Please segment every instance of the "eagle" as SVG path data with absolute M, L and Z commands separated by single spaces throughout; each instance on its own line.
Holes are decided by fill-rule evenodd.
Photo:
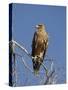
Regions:
M 31 54 L 33 58 L 32 59 L 33 65 L 33 69 L 35 74 L 38 74 L 39 72 L 40 67 L 43 62 L 45 56 L 48 46 L 48 33 L 46 31 L 45 25 L 43 24 L 39 24 L 35 26 L 36 28 L 36 30 L 33 37 L 32 42 L 32 50 Z

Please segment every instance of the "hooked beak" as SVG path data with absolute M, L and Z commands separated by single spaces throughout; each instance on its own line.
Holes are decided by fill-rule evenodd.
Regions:
M 34 27 L 38 29 L 40 27 L 37 25 Z

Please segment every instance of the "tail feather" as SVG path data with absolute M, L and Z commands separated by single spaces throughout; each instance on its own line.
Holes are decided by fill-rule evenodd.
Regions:
M 34 73 L 35 75 L 39 74 L 39 71 L 41 64 L 39 61 L 39 60 L 34 61 L 33 59 L 33 65 Z
M 39 74 L 39 70 L 34 70 L 34 74 L 37 75 Z

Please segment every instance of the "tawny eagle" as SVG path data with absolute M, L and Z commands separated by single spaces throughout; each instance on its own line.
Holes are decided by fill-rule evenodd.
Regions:
M 38 74 L 40 67 L 44 59 L 44 57 L 46 53 L 48 45 L 48 35 L 46 31 L 46 29 L 44 25 L 45 24 L 39 24 L 35 26 L 37 27 L 36 28 L 37 30 L 34 34 L 32 42 L 32 57 L 34 57 L 32 61 L 33 63 L 33 67 L 35 74 Z

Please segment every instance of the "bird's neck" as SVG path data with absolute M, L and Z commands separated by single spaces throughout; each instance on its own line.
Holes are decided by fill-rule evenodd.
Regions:
M 37 30 L 40 32 L 44 32 L 46 30 L 42 29 Z

